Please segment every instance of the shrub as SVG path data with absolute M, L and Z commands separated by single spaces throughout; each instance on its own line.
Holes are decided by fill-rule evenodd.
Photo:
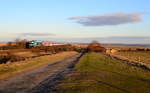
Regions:
M 96 41 L 94 41 L 90 44 L 89 45 L 87 49 L 88 52 L 106 52 L 106 49 L 105 48 L 101 46 L 101 44 Z
M 26 58 L 22 57 L 16 55 L 10 54 L 7 55 L 1 55 L 0 58 L 0 64 L 7 63 L 8 61 L 12 62 L 24 60 Z

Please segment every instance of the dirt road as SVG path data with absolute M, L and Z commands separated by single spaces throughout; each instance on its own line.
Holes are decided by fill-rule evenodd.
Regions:
M 59 80 L 67 73 L 71 70 L 71 68 L 77 61 L 81 55 L 82 54 L 78 54 L 76 55 L 70 56 L 63 59 L 52 64 L 47 65 L 31 71 L 24 72 L 12 77 L 2 80 L 0 80 L 0 93 L 46 93 L 52 90 L 52 86 Z

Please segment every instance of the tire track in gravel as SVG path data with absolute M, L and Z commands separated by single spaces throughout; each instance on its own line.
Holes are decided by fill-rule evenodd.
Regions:
M 69 56 L 54 63 L 46 65 L 36 69 L 30 71 L 24 72 L 13 77 L 2 80 L 0 80 L 0 93 L 47 93 L 53 89 L 52 87 L 61 79 L 62 79 L 63 76 L 71 71 L 71 69 L 73 66 L 79 59 L 82 55 L 82 53 L 78 54 L 72 56 Z

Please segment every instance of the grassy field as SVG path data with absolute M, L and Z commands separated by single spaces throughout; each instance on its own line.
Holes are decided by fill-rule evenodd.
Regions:
M 65 77 L 64 80 L 60 81 L 55 87 L 56 89 L 56 93 L 150 93 L 150 72 L 136 67 L 130 66 L 115 59 L 112 59 L 108 57 L 98 53 L 88 53 L 83 56 L 76 65 L 74 71 Z
M 150 52 L 117 52 L 116 55 L 119 55 L 130 59 L 133 60 L 141 62 L 148 64 L 150 64 Z
M 16 62 L 14 63 L 4 64 L 0 64 L 0 79 L 2 79 L 8 77 L 17 73 L 20 72 L 32 69 L 37 68 L 44 65 L 49 64 L 64 58 L 65 57 L 76 54 L 78 52 L 61 52 L 63 53 L 53 54 L 55 55 L 43 56 L 32 59 L 29 59 L 25 61 Z

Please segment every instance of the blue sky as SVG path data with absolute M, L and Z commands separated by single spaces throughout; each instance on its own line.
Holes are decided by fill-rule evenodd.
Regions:
M 150 8 L 149 3 L 150 5 L 150 0 L 0 0 L 0 40 L 2 41 L 13 40 L 13 39 L 18 37 L 30 39 L 55 40 L 64 39 L 66 42 L 69 38 L 92 38 L 115 37 L 145 37 L 149 38 L 150 36 Z M 100 21 L 103 20 L 103 15 L 111 15 L 111 17 L 115 15 L 116 19 L 116 17 L 118 13 L 123 13 L 123 15 L 133 14 L 137 13 L 136 17 L 137 16 L 142 20 L 135 20 L 135 22 L 129 21 L 128 23 L 124 22 L 116 25 L 99 25 L 99 24 L 95 26 L 91 25 L 87 26 L 81 22 L 79 24 L 80 19 L 85 20 L 82 18 L 86 18 L 93 17 L 93 15 L 99 16 L 97 17 L 100 18 L 98 22 L 102 22 Z M 79 17 L 74 20 L 70 20 L 71 17 Z M 44 33 L 47 33 L 47 35 L 43 35 L 39 36 Z M 109 20 L 108 21 L 106 17 L 107 22 L 110 23 Z M 39 33 L 37 34 L 35 36 L 35 33 Z M 115 19 L 111 20 L 115 21 Z M 123 42 L 121 43 L 125 43 L 127 42 Z M 138 42 L 134 42 L 132 43 L 136 43 Z M 92 19 L 87 19 L 90 20 Z M 28 33 L 29 35 L 26 34 Z M 79 39 L 77 40 L 80 41 Z M 143 41 L 146 42 L 148 41 Z

